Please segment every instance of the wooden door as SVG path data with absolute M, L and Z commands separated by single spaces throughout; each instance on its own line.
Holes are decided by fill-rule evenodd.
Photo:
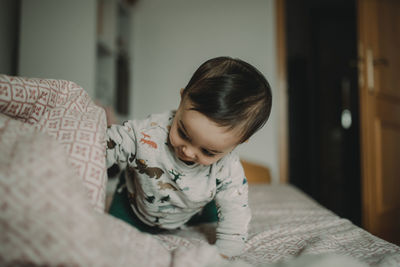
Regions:
M 392 0 L 358 0 L 358 12 L 359 54 L 360 58 L 359 73 L 360 95 L 361 137 L 362 180 L 363 226 L 370 232 L 393 243 L 400 244 L 400 1 Z

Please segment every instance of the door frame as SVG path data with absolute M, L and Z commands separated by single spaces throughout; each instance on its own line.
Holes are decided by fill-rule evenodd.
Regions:
M 278 130 L 279 146 L 278 144 L 279 152 L 279 165 L 280 175 L 279 179 L 280 183 L 289 183 L 289 167 L 288 144 L 289 137 L 288 134 L 288 99 L 286 53 L 285 8 L 285 0 L 275 0 L 276 28 L 276 57 L 277 81 L 276 83 L 278 95 L 277 93 L 278 117 Z

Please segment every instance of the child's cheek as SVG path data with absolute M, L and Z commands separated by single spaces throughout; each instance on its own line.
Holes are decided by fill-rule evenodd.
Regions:
M 169 140 L 171 144 L 173 147 L 177 147 L 178 145 L 178 140 L 176 130 L 175 132 L 174 128 L 172 128 L 169 134 Z
M 219 157 L 205 158 L 201 159 L 201 161 L 199 163 L 206 166 L 210 165 L 216 162 L 224 156 L 217 156 Z

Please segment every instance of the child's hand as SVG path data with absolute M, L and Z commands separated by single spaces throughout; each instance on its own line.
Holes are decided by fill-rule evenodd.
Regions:
M 105 111 L 107 123 L 107 126 L 112 126 L 110 125 L 116 124 L 118 123 L 116 117 L 116 116 L 112 107 L 111 106 L 107 106 L 103 105 L 100 101 L 95 101 L 95 104 L 104 109 Z
M 107 126 L 110 126 L 114 124 L 117 124 L 117 120 L 113 109 L 111 108 L 113 107 L 108 106 L 106 107 L 104 107 L 104 108 L 106 115 L 107 122 Z

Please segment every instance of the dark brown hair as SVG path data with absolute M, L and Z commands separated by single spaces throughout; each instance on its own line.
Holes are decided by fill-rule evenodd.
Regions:
M 182 98 L 188 97 L 193 105 L 192 110 L 196 110 L 221 126 L 227 126 L 232 129 L 238 126 L 242 127 L 240 143 L 244 142 L 248 139 L 266 123 L 270 115 L 272 102 L 272 95 L 270 85 L 264 76 L 253 66 L 241 60 L 228 57 L 218 57 L 209 60 L 202 64 L 195 72 L 187 85 L 183 91 Z

